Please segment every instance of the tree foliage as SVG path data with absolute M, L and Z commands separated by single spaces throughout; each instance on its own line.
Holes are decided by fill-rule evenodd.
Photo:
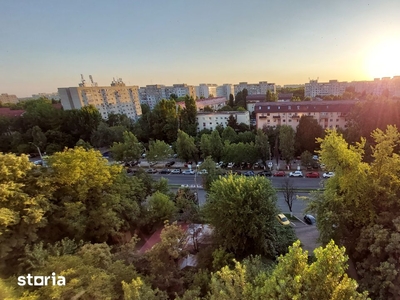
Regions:
M 294 158 L 295 150 L 294 146 L 295 138 L 295 132 L 291 126 L 286 125 L 282 125 L 280 128 L 279 137 L 279 151 L 280 149 L 282 159 L 286 161 L 288 165 L 293 158 Z
M 317 120 L 312 117 L 303 115 L 300 119 L 297 128 L 295 138 L 295 142 L 296 152 L 299 154 L 305 151 L 309 151 L 311 153 L 315 153 L 316 150 L 318 150 L 317 138 L 323 138 L 324 131 L 321 125 L 319 125 Z
M 134 134 L 126 131 L 123 135 L 123 142 L 114 143 L 111 149 L 110 149 L 113 155 L 113 158 L 118 161 L 122 161 L 126 162 L 137 161 L 141 156 L 143 150 L 143 146 L 138 142 L 138 140 Z
M 176 144 L 177 152 L 178 156 L 186 161 L 188 161 L 197 157 L 197 153 L 198 151 L 194 141 L 194 138 L 189 136 L 188 134 L 183 131 L 179 130 L 178 134 L 178 138 Z

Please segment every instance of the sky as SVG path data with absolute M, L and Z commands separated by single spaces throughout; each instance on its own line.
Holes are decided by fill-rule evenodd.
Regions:
M 107 0 L 0 0 L 0 92 L 24 97 L 43 92 L 56 92 L 59 87 L 77 86 L 82 73 L 88 82 L 90 74 L 100 86 L 109 85 L 114 77 L 122 78 L 127 85 L 133 85 L 185 83 L 195 85 L 202 83 L 228 83 L 269 81 L 280 85 L 289 84 L 303 84 L 312 79 L 317 79 L 321 82 L 336 79 L 340 81 L 371 80 L 376 77 L 400 75 L 400 0 L 363 1 L 359 0 L 318 0 L 245 1 L 229 0 Z

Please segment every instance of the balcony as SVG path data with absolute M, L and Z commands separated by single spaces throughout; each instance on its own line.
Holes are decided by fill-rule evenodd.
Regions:
M 266 119 L 268 117 L 266 116 L 259 116 L 259 119 Z
M 272 117 L 275 119 L 280 119 L 282 117 L 279 115 L 275 116 Z
M 289 116 L 292 118 L 300 118 L 300 115 L 296 114 L 291 115 L 293 116 Z

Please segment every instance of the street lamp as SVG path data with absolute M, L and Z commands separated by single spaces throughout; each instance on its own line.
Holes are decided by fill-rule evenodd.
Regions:
M 195 181 L 196 191 L 196 198 L 197 204 L 199 207 L 199 201 L 198 190 L 197 179 L 198 167 L 196 163 Z
M 39 153 L 39 155 L 42 161 L 42 163 L 44 163 L 41 151 L 39 147 L 40 146 L 38 146 L 32 142 L 28 142 L 31 144 L 36 147 Z

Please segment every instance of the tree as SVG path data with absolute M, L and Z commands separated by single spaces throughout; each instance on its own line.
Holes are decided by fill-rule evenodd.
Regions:
M 201 165 L 200 168 L 202 170 L 206 170 L 208 174 L 203 174 L 203 184 L 204 188 L 208 191 L 210 188 L 213 181 L 217 180 L 222 173 L 220 169 L 217 169 L 214 160 L 210 157 L 212 156 L 208 156 Z
M 81 147 L 87 150 L 91 149 L 93 148 L 90 143 L 86 142 L 84 142 L 81 138 L 76 144 L 76 146 Z
M 174 200 L 179 215 L 178 220 L 186 222 L 198 222 L 200 218 L 199 211 L 198 200 L 196 194 L 192 192 L 189 188 L 180 188 L 177 192 Z
M 200 148 L 202 155 L 202 156 L 204 159 L 209 156 L 211 155 L 212 147 L 212 145 L 210 141 L 210 134 L 203 134 L 201 137 L 200 144 Z
M 22 255 L 24 246 L 38 240 L 38 231 L 47 225 L 48 220 L 46 215 L 51 205 L 49 200 L 50 196 L 51 186 L 47 180 L 42 180 L 39 175 L 40 171 L 35 168 L 26 155 L 18 156 L 11 154 L 4 154 L 0 153 L 0 194 L 0 253 L 2 273 L 14 271 L 12 267 L 16 265 L 16 260 Z
M 214 112 L 214 109 L 207 105 L 207 107 L 206 105 L 203 109 L 204 112 Z
M 291 126 L 286 125 L 282 125 L 280 128 L 279 139 L 279 149 L 282 157 L 286 162 L 288 165 L 290 162 L 294 157 L 295 148 L 294 147 L 295 132 Z
M 198 124 L 196 119 L 197 113 L 196 101 L 192 97 L 186 96 L 185 99 L 185 108 L 182 110 L 181 115 L 181 124 L 180 129 L 184 131 L 190 135 L 191 136 L 196 136 L 197 130 L 197 126 Z
M 32 129 L 32 133 L 33 143 L 43 150 L 45 149 L 46 145 L 47 139 L 45 135 L 42 131 L 40 127 L 36 126 L 35 125 Z
M 291 179 L 287 178 L 285 178 L 282 185 L 282 191 L 284 198 L 284 200 L 288 206 L 291 216 L 292 217 L 293 216 L 292 211 L 293 203 L 296 197 L 294 189 L 293 181 Z
M 166 221 L 171 221 L 176 212 L 176 208 L 173 201 L 166 195 L 159 192 L 155 192 L 150 198 L 147 205 L 146 210 L 147 210 L 146 215 L 144 219 L 145 224 L 143 225 L 150 227 L 150 229 L 158 229 L 156 228 L 161 225 Z
M 271 156 L 270 147 L 269 143 L 268 138 L 261 129 L 258 129 L 257 132 L 255 139 L 255 146 L 257 151 L 258 157 L 263 161 L 264 165 L 268 159 L 269 160 Z
M 146 156 L 147 160 L 151 162 L 155 162 L 164 160 L 171 156 L 173 153 L 173 151 L 169 145 L 163 141 L 156 140 L 155 142 L 151 141 L 149 145 L 149 150 Z
M 223 146 L 221 138 L 219 132 L 216 130 L 214 130 L 211 134 L 209 139 L 211 147 L 210 149 L 211 151 L 211 155 L 214 160 L 218 162 L 220 161 L 222 156 L 223 150 Z
M 186 161 L 196 158 L 197 153 L 198 151 L 194 142 L 194 138 L 189 136 L 188 134 L 183 131 L 179 130 L 178 133 L 178 137 L 176 145 L 177 149 L 177 152 L 178 156 Z
M 238 128 L 238 124 L 236 119 L 234 115 L 230 114 L 228 119 L 228 123 L 227 125 L 235 130 L 236 129 Z
M 295 137 L 295 141 L 296 151 L 298 154 L 302 153 L 307 150 L 311 153 L 315 153 L 316 150 L 318 150 L 318 145 L 316 142 L 316 138 L 322 138 L 324 134 L 324 129 L 319 125 L 317 120 L 310 116 L 303 115 L 300 119 L 297 128 Z
M 110 150 L 112 152 L 114 160 L 128 162 L 134 161 L 138 161 L 140 158 L 143 150 L 143 146 L 139 143 L 136 137 L 133 133 L 125 131 L 123 135 L 123 142 L 114 143 Z
M 136 178 L 127 176 L 122 171 L 122 167 L 118 165 L 109 165 L 107 160 L 103 158 L 100 152 L 93 150 L 87 150 L 79 147 L 56 153 L 48 159 L 49 169 L 46 175 L 46 179 L 52 187 L 52 209 L 48 216 L 48 226 L 41 230 L 41 236 L 44 240 L 53 242 L 65 237 L 80 239 L 87 241 L 103 242 L 124 232 L 137 225 L 141 212 L 142 202 L 146 196 L 146 192 L 143 183 Z
M 207 219 L 214 228 L 214 234 L 220 245 L 228 251 L 234 253 L 236 257 L 241 258 L 251 254 L 260 254 L 269 257 L 274 257 L 279 254 L 276 250 L 279 245 L 274 244 L 273 240 L 277 238 L 275 229 L 279 224 L 276 220 L 277 211 L 275 193 L 270 182 L 264 178 L 258 177 L 249 178 L 242 176 L 239 177 L 231 175 L 227 177 L 222 177 L 212 183 L 208 199 L 204 207 L 204 212 Z M 287 228 L 288 232 L 293 229 Z
M 176 109 L 176 105 L 175 101 L 163 99 L 157 103 L 154 108 L 147 116 L 149 125 L 144 126 L 146 127 L 150 127 L 151 133 L 149 137 L 155 140 L 163 140 L 168 143 L 171 143 L 177 140 L 178 124 L 178 117 Z
M 237 134 L 233 128 L 229 126 L 228 126 L 226 127 L 225 127 L 223 132 L 222 133 L 221 137 L 223 142 L 229 141 L 231 143 L 236 143 L 237 141 Z
M 233 107 L 234 107 L 234 98 L 233 94 L 231 94 L 229 95 L 228 106 Z
M 313 163 L 314 162 L 312 158 L 313 154 L 308 151 L 307 150 L 305 151 L 301 154 L 301 162 L 302 166 L 307 167 L 307 166 L 311 166 Z
M 268 102 L 276 102 L 278 99 L 277 95 L 274 93 L 273 93 L 269 90 L 267 90 L 266 95 L 265 101 Z

